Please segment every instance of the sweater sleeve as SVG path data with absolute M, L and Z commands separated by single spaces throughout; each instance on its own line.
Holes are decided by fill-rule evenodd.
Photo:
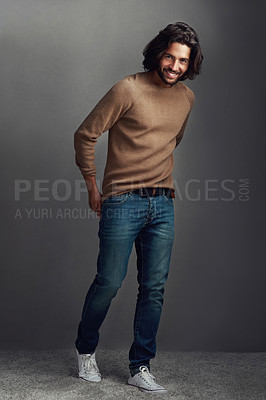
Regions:
M 190 113 L 189 113 L 186 118 L 181 128 L 176 137 L 176 146 L 178 146 L 178 145 L 181 141 L 183 137 L 184 133 L 189 117 Z
M 102 133 L 110 129 L 123 115 L 130 107 L 133 101 L 129 82 L 124 79 L 113 86 L 99 102 L 82 123 L 77 130 L 74 135 L 75 161 L 81 172 L 84 177 L 90 175 L 96 175 L 94 147 L 97 142 L 97 140 Z
M 181 128 L 176 137 L 176 147 L 180 143 L 183 137 L 188 120 L 192 109 L 195 101 L 195 97 L 194 94 L 191 89 L 186 86 L 183 83 L 183 87 L 185 88 L 185 93 L 190 104 L 190 110 Z

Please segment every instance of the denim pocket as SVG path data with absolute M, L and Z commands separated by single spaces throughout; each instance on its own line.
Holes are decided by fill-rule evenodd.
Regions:
M 128 198 L 128 193 L 124 193 L 124 194 L 108 197 L 102 204 L 103 205 L 107 204 L 110 205 L 119 205 L 125 203 Z
M 172 205 L 173 205 L 173 200 L 171 196 L 169 196 L 163 195 L 163 196 L 168 203 Z

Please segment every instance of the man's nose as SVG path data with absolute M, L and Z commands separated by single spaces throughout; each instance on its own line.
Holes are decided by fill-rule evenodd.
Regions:
M 171 66 L 172 70 L 174 71 L 178 71 L 179 69 L 179 61 L 178 60 L 174 60 Z

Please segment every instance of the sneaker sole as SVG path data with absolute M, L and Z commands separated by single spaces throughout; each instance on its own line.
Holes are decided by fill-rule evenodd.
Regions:
M 80 379 L 87 382 L 100 382 L 101 380 L 101 378 L 95 378 L 87 379 L 83 377 L 78 376 L 80 377 L 78 378 Z
M 152 390 L 146 389 L 136 385 L 134 385 L 130 383 L 127 383 L 131 386 L 136 387 L 142 391 L 142 392 L 151 393 L 166 393 L 168 392 L 167 389 L 158 389 Z

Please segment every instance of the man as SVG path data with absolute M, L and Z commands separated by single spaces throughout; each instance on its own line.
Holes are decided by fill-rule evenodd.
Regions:
M 97 263 L 97 273 L 87 293 L 76 340 L 76 346 L 79 370 L 79 377 L 89 381 L 100 382 L 101 376 L 95 360 L 95 352 L 99 339 L 99 329 L 103 322 L 112 300 L 120 287 L 126 275 L 128 261 L 134 242 L 137 255 L 137 275 L 139 287 L 134 322 L 134 339 L 129 352 L 129 362 L 130 376 L 127 383 L 138 387 L 143 391 L 164 393 L 168 390 L 157 384 L 154 377 L 150 372 L 150 360 L 156 356 L 156 337 L 163 303 L 164 285 L 167 279 L 174 235 L 174 211 L 173 206 L 174 188 L 172 176 L 173 162 L 173 151 L 182 138 L 194 100 L 193 92 L 180 81 L 193 78 L 199 73 L 203 57 L 196 32 L 187 24 L 180 22 L 166 26 L 145 48 L 143 65 L 145 71 L 126 77 L 112 87 L 91 112 L 75 133 L 76 162 L 85 179 L 88 191 L 90 208 L 100 217 L 99 228 L 99 253 Z M 99 136 L 109 129 L 108 153 L 101 194 L 96 184 L 96 171 L 94 161 L 94 146 Z

